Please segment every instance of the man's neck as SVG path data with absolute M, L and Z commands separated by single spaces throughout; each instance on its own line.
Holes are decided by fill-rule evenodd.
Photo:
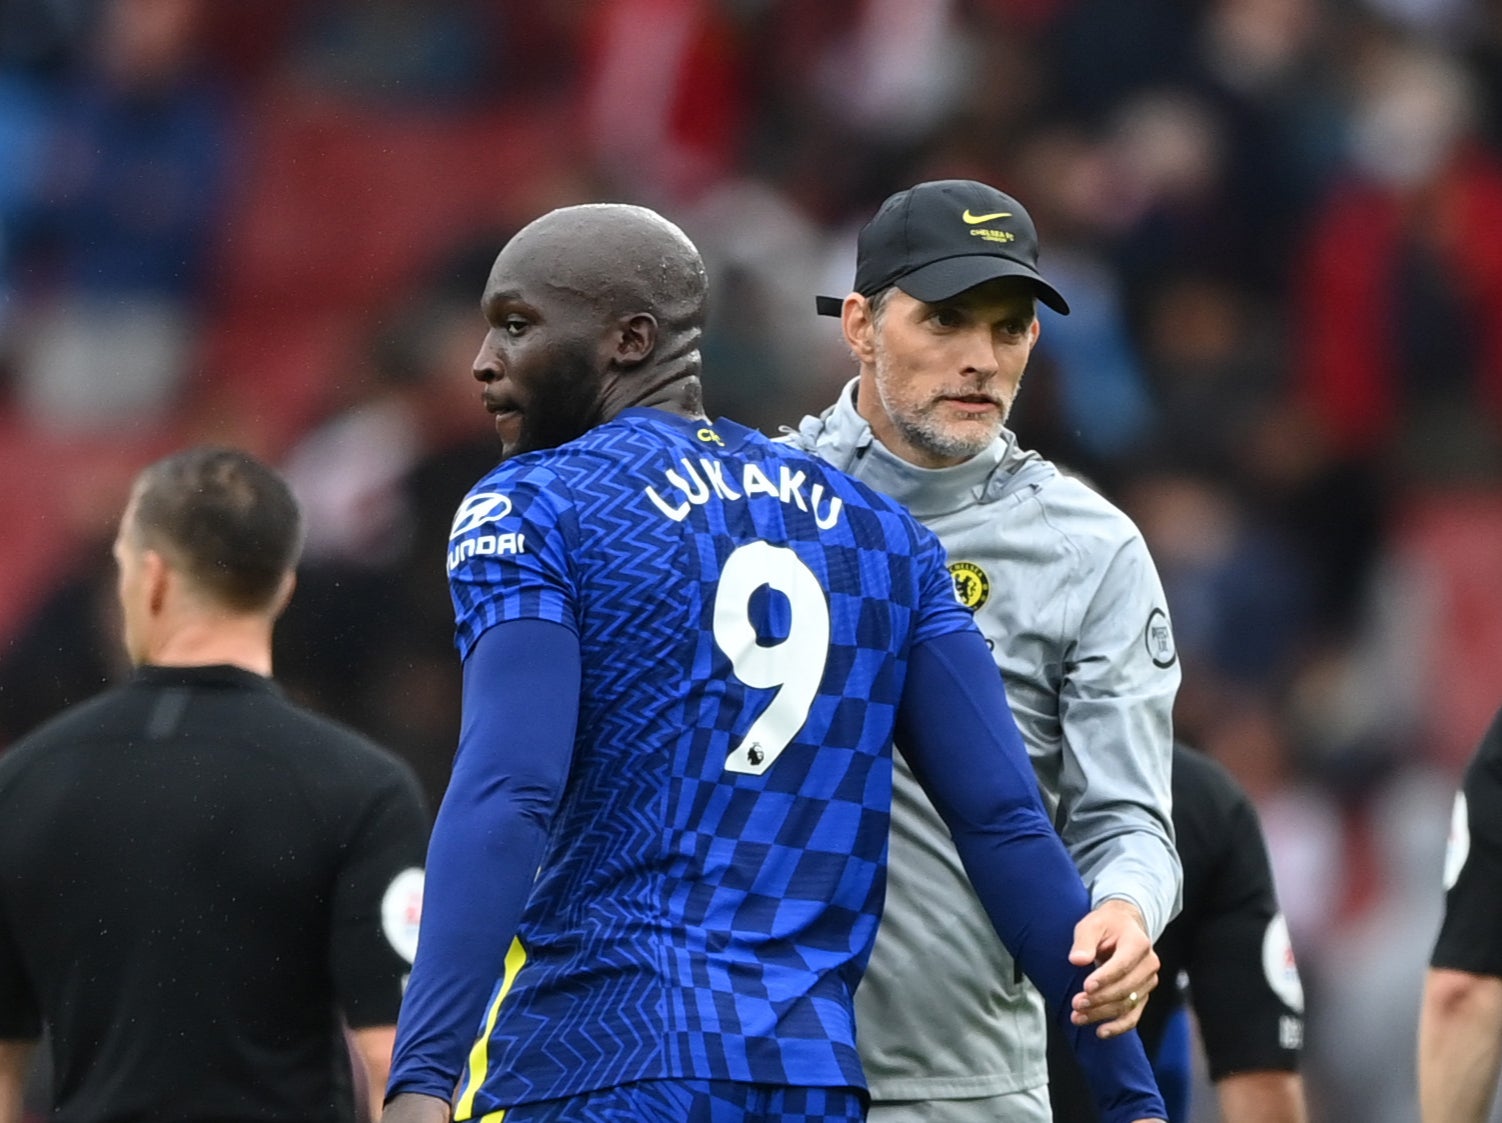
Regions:
M 697 375 L 697 369 L 674 369 L 669 367 L 632 381 L 629 389 L 617 383 L 617 393 L 607 395 L 604 413 L 607 419 L 614 417 L 622 410 L 629 408 L 652 408 L 690 419 L 704 419 L 702 386 Z
M 182 667 L 225 665 L 234 666 L 269 678 L 272 672 L 271 631 L 268 623 L 259 617 L 243 618 L 236 617 L 208 622 L 189 622 L 173 630 L 148 650 L 144 661 L 157 666 Z

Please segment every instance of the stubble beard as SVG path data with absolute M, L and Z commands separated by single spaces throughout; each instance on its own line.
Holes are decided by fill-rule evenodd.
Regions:
M 600 423 L 599 376 L 588 349 L 582 348 L 560 356 L 550 375 L 546 390 L 536 395 L 524 411 L 518 440 L 502 452 L 502 460 L 530 452 L 553 449 L 578 438 Z
M 904 398 L 886 350 L 878 346 L 874 358 L 875 384 L 882 408 L 904 440 L 934 457 L 949 460 L 969 459 L 981 453 L 997 439 L 1006 421 L 1008 411 L 1004 406 L 994 422 L 970 421 L 949 421 L 938 416 L 942 405 L 937 392 L 925 402 L 911 402 Z

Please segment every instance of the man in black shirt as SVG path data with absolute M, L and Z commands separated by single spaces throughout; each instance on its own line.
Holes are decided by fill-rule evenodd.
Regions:
M 1420 1019 L 1418 1063 L 1420 1111 L 1422 1123 L 1480 1123 L 1488 1117 L 1502 1062 L 1502 877 L 1502 716 L 1500 712 L 1481 742 L 1456 797 L 1444 874 L 1447 893 L 1444 919 L 1430 961 Z
M 115 544 L 125 643 L 136 672 L 128 683 L 58 715 L 0 757 L 0 1123 L 17 1120 L 30 1046 L 44 1026 L 50 1031 L 56 1120 L 301 1121 L 353 1118 L 355 1102 L 341 1017 L 372 1089 L 383 1089 L 403 982 L 414 952 L 428 820 L 412 770 L 360 736 L 289 704 L 270 680 L 272 626 L 291 594 L 301 537 L 301 515 L 282 478 L 242 452 L 200 448 L 151 465 L 136 482 Z
M 1177 983 L 1183 972 L 1225 1123 L 1304 1123 L 1307 1117 L 1298 1063 L 1303 1037 L 1303 993 L 1284 919 L 1279 910 L 1269 861 L 1256 809 L 1225 768 L 1200 753 L 1178 744 L 1174 748 L 1172 786 L 1175 841 L 1184 869 L 1183 908 L 1156 944 L 1164 986 L 1153 993 L 1137 1027 L 1150 1057 L 1157 1057 L 1171 1019 L 1184 1007 L 1185 995 Z M 1050 1041 L 1050 1093 L 1056 1123 L 1092 1123 L 1099 1119 L 1071 1057 Z M 1183 1118 L 1169 1102 L 1170 1119 Z

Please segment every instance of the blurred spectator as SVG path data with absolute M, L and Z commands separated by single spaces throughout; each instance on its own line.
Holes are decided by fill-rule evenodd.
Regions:
M 587 65 L 582 77 L 584 128 L 592 153 L 609 180 L 639 197 L 677 201 L 689 199 L 730 172 L 739 154 L 739 143 L 748 109 L 735 29 L 726 6 L 695 0 L 603 0 L 587 30 Z
M 1234 240 L 1236 255 L 1223 261 L 1223 271 L 1265 298 L 1282 296 L 1289 278 L 1289 247 L 1301 238 L 1304 216 L 1334 175 L 1343 151 L 1345 93 L 1339 82 L 1344 27 L 1335 8 L 1318 0 L 1216 0 L 1207 7 L 1196 47 L 1201 94 L 1217 113 L 1218 142 L 1223 148 L 1221 217 L 1228 229 L 1215 239 L 1220 246 Z M 1202 267 L 1208 264 L 1201 255 L 1193 260 Z
M 1453 784 L 1433 771 L 1416 768 L 1399 772 L 1384 786 L 1372 805 L 1369 831 L 1377 863 L 1374 897 L 1364 909 L 1335 928 L 1330 958 L 1324 965 L 1320 1001 L 1311 1007 L 1310 1032 L 1323 1057 L 1332 1112 L 1368 1123 L 1409 1123 L 1418 1117 L 1413 1049 L 1428 952 L 1442 912 L 1440 885 Z
M 1308 615 L 1308 591 L 1296 556 L 1272 527 L 1259 524 L 1225 487 L 1202 475 L 1170 470 L 1140 474 L 1124 493 L 1123 505 L 1142 530 L 1160 570 L 1185 674 L 1184 694 L 1192 694 L 1197 677 L 1209 676 L 1269 692 L 1292 661 Z
M 134 473 L 154 451 L 147 445 L 105 442 L 90 458 L 91 473 L 64 476 L 49 495 L 38 487 L 34 518 L 42 514 L 65 525 L 68 544 L 51 558 L 53 582 L 43 597 L 28 605 L 18 628 L 0 644 L 0 749 L 14 741 L 54 714 L 95 694 L 130 669 L 119 643 L 119 617 L 115 565 L 110 552 Z
M 16 265 L 25 282 L 18 297 L 29 306 L 17 364 L 21 404 L 37 425 L 60 431 L 108 427 L 151 421 L 171 405 L 191 363 L 210 250 L 215 241 L 231 156 L 231 126 L 223 96 L 198 66 L 197 38 L 203 15 L 202 0 L 109 0 L 100 10 L 85 68 L 63 86 L 51 119 Z
M 828 393 L 842 384 L 847 368 L 842 356 L 827 378 L 819 361 L 820 347 L 836 352 L 823 323 L 814 315 L 810 293 L 819 291 L 826 248 L 825 233 L 771 182 L 745 177 L 721 183 L 683 212 L 681 225 L 698 246 L 715 281 L 704 342 L 707 405 L 712 416 L 724 415 L 771 433 L 778 425 L 820 407 Z
M 359 100 L 404 104 L 439 101 L 454 104 L 486 94 L 499 83 L 496 62 L 506 38 L 504 22 L 496 16 L 495 5 L 476 0 L 325 0 L 304 6 L 289 49 L 294 71 L 304 80 L 327 93 Z
M 1483 469 L 1495 472 L 1502 421 L 1502 239 L 1502 160 L 1483 146 L 1476 131 L 1477 98 L 1467 76 L 1445 57 L 1378 40 L 1370 43 L 1354 126 L 1348 176 L 1316 212 L 1294 307 L 1299 320 L 1297 372 L 1320 421 L 1344 449 L 1372 457 L 1396 455 L 1407 478 L 1432 480 Z
M 1103 118 L 1131 96 L 1149 88 L 1184 82 L 1195 70 L 1193 46 L 1197 5 L 1160 3 L 1156 0 L 1075 0 L 1063 7 L 1049 34 L 1055 97 L 1062 111 L 1089 120 Z
M 1119 233 L 1116 257 L 1132 291 L 1158 284 L 1169 270 L 1239 262 L 1246 242 L 1245 218 L 1225 204 L 1239 197 L 1225 181 L 1226 146 L 1219 121 L 1204 100 L 1183 90 L 1166 89 L 1138 95 L 1120 105 L 1112 115 L 1105 140 L 1107 158 L 1113 171 L 1110 204 Z
M 1368 744 L 1388 755 L 1429 763 L 1458 776 L 1495 707 L 1498 666 L 1502 666 L 1502 551 L 1502 494 L 1478 490 L 1416 496 L 1402 505 L 1392 524 L 1374 586 L 1365 634 L 1343 691 L 1323 699 L 1322 710 L 1342 734 L 1330 740 Z
M 33 611 L 17 633 L 9 639 L 0 657 L 0 746 L 9 745 L 55 714 L 100 692 L 126 670 L 125 662 L 116 654 L 118 626 L 115 607 L 114 568 L 109 552 L 112 535 L 101 536 L 78 550 L 69 571 Z
M 1235 472 L 1253 419 L 1267 400 L 1283 393 L 1280 355 L 1282 344 L 1273 313 L 1232 282 L 1181 267 L 1162 281 L 1146 304 L 1143 322 L 1143 346 L 1157 407 L 1151 447 L 1193 469 L 1225 477 Z
M 1058 455 L 1109 487 L 1118 478 L 1112 469 L 1141 439 L 1152 422 L 1152 407 L 1138 356 L 1138 340 L 1130 333 L 1129 294 L 1110 258 L 1109 248 L 1134 213 L 1116 190 L 1118 171 L 1108 146 L 1081 128 L 1053 123 L 1027 138 L 1018 155 L 1020 190 L 1037 199 L 1036 222 L 1048 248 L 1043 262 L 1070 294 L 1071 314 L 1066 319 L 1042 310 L 1038 357 L 1049 364 L 1054 427 L 1068 445 L 1056 449 L 1041 435 L 1036 446 L 1047 455 Z
M 1145 445 L 1153 458 L 1226 482 L 1251 516 L 1279 535 L 1304 574 L 1307 642 L 1346 640 L 1355 627 L 1384 529 L 1380 479 L 1359 461 L 1337 457 L 1328 437 L 1289 395 L 1284 323 L 1278 307 L 1246 286 L 1212 275 L 1190 271 L 1173 274 L 1155 289 L 1143 316 L 1144 347 L 1156 398 L 1156 425 Z

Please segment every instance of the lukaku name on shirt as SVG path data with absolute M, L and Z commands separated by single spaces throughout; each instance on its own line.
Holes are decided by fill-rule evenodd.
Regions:
M 816 526 L 824 530 L 831 529 L 838 520 L 843 502 L 837 495 L 826 498 L 823 483 L 814 483 L 806 501 L 802 491 L 806 481 L 806 473 L 784 464 L 766 469 L 751 461 L 742 463 L 740 481 L 741 491 L 737 492 L 726 480 L 724 466 L 720 461 L 700 457 L 696 464 L 685 457 L 679 460 L 684 472 L 670 469 L 664 473 L 667 486 L 682 494 L 684 502 L 671 502 L 650 486 L 644 489 L 644 494 L 664 515 L 676 522 L 684 520 L 694 507 L 707 503 L 712 497 L 732 501 L 764 496 L 795 505 L 800 511 L 813 512 Z M 774 484 L 767 470 L 777 474 L 778 482 Z M 825 505 L 822 515 L 819 509 L 822 501 Z

